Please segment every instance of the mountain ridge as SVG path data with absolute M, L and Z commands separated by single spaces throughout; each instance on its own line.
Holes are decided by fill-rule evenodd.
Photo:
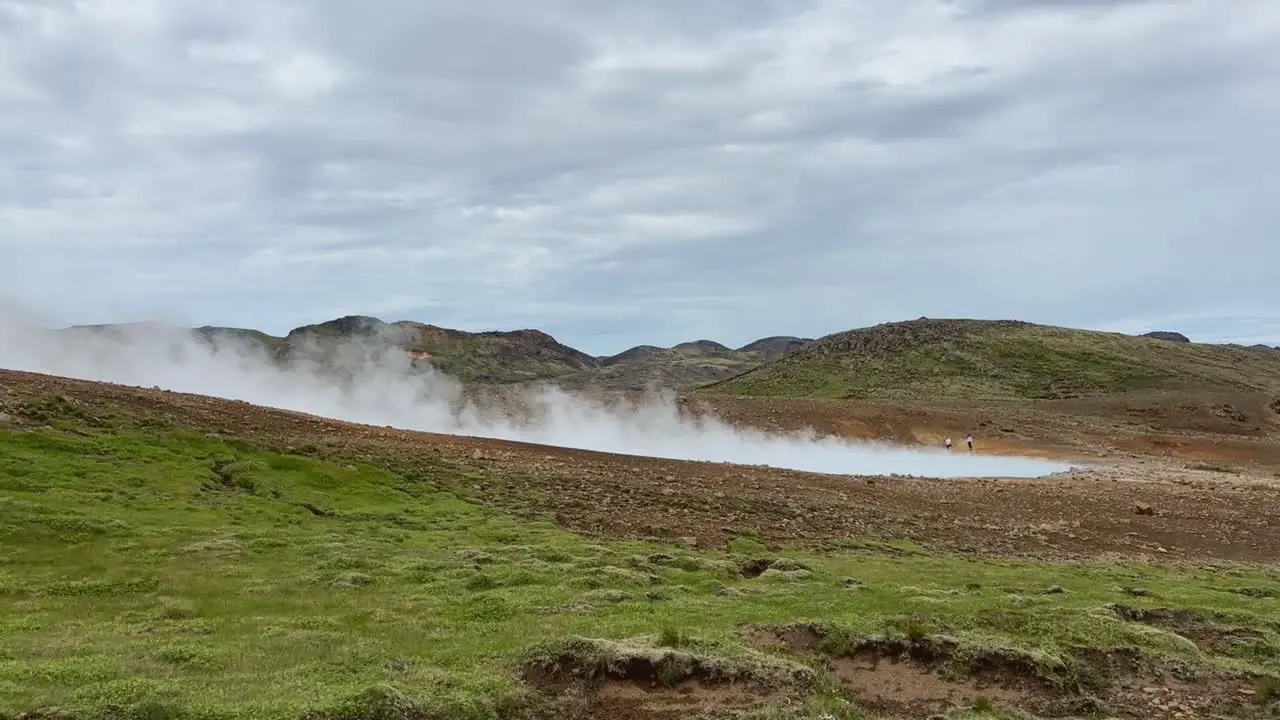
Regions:
M 593 356 L 563 343 L 540 329 L 466 331 L 410 320 L 386 321 L 370 315 L 348 315 L 294 328 L 279 336 L 254 329 L 208 325 L 192 328 L 162 323 L 116 323 L 72 326 L 51 331 L 57 333 L 92 333 L 99 336 L 126 338 L 129 333 L 188 332 L 199 342 L 220 349 L 245 348 L 262 352 L 271 360 L 284 363 L 311 361 L 323 364 L 336 361 L 349 342 L 363 343 L 376 353 L 396 349 L 408 356 L 412 368 L 432 367 L 465 382 L 509 384 L 563 380 L 568 386 L 610 389 L 641 389 L 653 385 L 685 387 L 721 379 L 776 358 L 804 345 L 809 339 L 779 336 L 762 338 L 735 350 L 709 338 L 689 341 L 667 347 L 640 345 L 611 356 Z
M 73 326 L 56 332 L 89 332 L 105 335 L 185 330 L 201 341 L 219 347 L 232 343 L 259 348 L 276 362 L 330 361 L 352 341 L 367 343 L 381 351 L 396 349 L 408 356 L 412 368 L 431 367 L 466 382 L 506 384 L 551 383 L 567 389 L 642 390 L 656 386 L 707 393 L 801 397 L 870 397 L 908 395 L 1055 398 L 1177 385 L 1170 380 L 1187 370 L 1205 386 L 1237 388 L 1253 386 L 1239 378 L 1227 380 L 1225 367 L 1237 362 L 1259 377 L 1271 378 L 1273 366 L 1255 355 L 1280 359 L 1277 348 L 1194 342 L 1177 332 L 1157 331 L 1134 335 L 1043 325 L 1017 320 L 945 319 L 922 318 L 836 332 L 815 339 L 772 335 L 735 348 L 705 338 L 668 346 L 638 345 L 611 356 L 593 356 L 563 343 L 544 331 L 532 328 L 470 332 L 409 320 L 389 322 L 368 315 L 349 315 L 295 328 L 279 337 L 253 329 L 211 326 L 185 328 L 159 323 L 131 323 Z

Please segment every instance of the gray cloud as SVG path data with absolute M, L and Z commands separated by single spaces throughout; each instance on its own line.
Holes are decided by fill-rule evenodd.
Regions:
M 0 264 L 0 295 L 70 323 L 161 317 L 187 322 L 252 325 L 273 331 L 351 311 L 475 328 L 538 326 L 596 353 L 707 336 L 733 344 L 776 333 L 812 335 L 916 315 L 1002 317 L 1135 330 L 1195 319 L 1202 335 L 1280 338 L 1280 322 L 1258 309 L 1280 307 L 1280 287 L 1266 274 L 1280 259 L 1270 234 L 1279 221 L 1277 155 L 1280 9 L 1267 3 L 957 0 L 951 3 L 714 1 L 631 4 L 546 0 L 513 6 L 490 0 L 439 4 L 304 2 L 0 2 Z

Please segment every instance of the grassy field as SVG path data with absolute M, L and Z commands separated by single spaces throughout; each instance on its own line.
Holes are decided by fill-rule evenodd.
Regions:
M 1178 343 L 1148 338 L 1020 323 L 924 320 L 878 326 L 825 337 L 792 355 L 703 388 L 704 392 L 733 395 L 772 397 L 867 398 L 916 397 L 984 399 L 1059 398 L 1159 390 L 1280 392 L 1280 352 L 1209 344 Z
M 1246 671 L 1258 679 L 1257 712 L 1274 698 L 1265 676 L 1280 675 L 1280 576 L 1264 567 L 1063 565 L 931 556 L 913 547 L 850 539 L 844 553 L 817 556 L 740 538 L 722 552 L 637 542 L 600 542 L 558 529 L 550 521 L 514 518 L 463 500 L 454 491 L 472 482 L 466 471 L 441 462 L 435 474 L 409 478 L 380 469 L 262 451 L 235 441 L 165 430 L 63 428 L 0 431 L 0 718 L 51 706 L 81 718 L 494 718 L 538 714 L 551 702 L 521 682 L 521 668 L 532 660 L 570 657 L 597 669 L 647 656 L 676 682 L 698 663 L 791 688 L 755 712 L 763 716 L 868 717 L 818 657 L 750 641 L 752 627 L 817 624 L 828 654 L 850 651 L 868 638 L 948 644 L 951 662 L 1021 656 L 1056 684 L 1079 689 L 1096 680 L 1077 648 L 1134 647 L 1154 661 L 1182 663 L 1205 672 Z M 1252 629 L 1238 641 L 1211 647 L 1114 605 L 1185 609 L 1180 618 L 1215 637 L 1234 627 Z M 954 717 L 1021 717 L 977 697 Z M 780 715 L 784 695 L 800 703 Z

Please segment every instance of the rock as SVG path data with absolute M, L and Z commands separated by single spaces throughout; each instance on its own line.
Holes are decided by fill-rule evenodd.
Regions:
M 1213 414 L 1218 417 L 1243 423 L 1248 421 L 1249 417 L 1243 412 L 1231 405 L 1226 403 L 1215 405 L 1212 409 Z
M 1191 343 L 1190 339 L 1186 336 L 1180 333 L 1171 331 L 1151 331 L 1140 336 L 1143 337 L 1152 338 L 1169 342 L 1184 343 Z
M 687 536 L 679 538 L 679 542 L 687 546 L 692 547 L 696 547 L 698 542 L 696 537 Z
M 1146 597 L 1151 595 L 1151 591 L 1146 588 L 1138 587 L 1136 588 L 1128 588 L 1122 589 L 1126 594 L 1137 597 Z
M 1142 502 L 1137 502 L 1134 506 L 1134 511 L 1136 515 L 1153 516 L 1155 515 L 1155 508 L 1149 504 Z
M 864 585 L 863 581 L 850 577 L 840 579 L 840 586 L 845 588 L 860 587 Z
M 4 426 L 12 424 L 13 420 L 12 416 L 4 412 L 0 412 L 0 426 Z
M 1041 591 L 1042 594 L 1050 595 L 1053 594 L 1062 594 L 1066 592 L 1065 588 L 1059 585 L 1053 585 L 1048 587 Z

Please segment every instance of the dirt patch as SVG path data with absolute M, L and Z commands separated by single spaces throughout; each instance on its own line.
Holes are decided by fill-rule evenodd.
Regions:
M 831 673 L 866 708 L 889 718 L 922 718 L 966 706 L 994 704 L 1044 717 L 1110 717 L 1176 720 L 1214 716 L 1253 717 L 1260 678 L 1251 674 L 1196 670 L 1145 656 L 1132 648 L 1079 648 L 1061 659 L 1041 657 L 1013 649 L 970 648 L 948 638 L 933 637 L 916 639 L 842 636 L 839 631 L 811 625 L 751 629 L 746 636 L 761 645 L 777 645 L 822 657 Z
M 1225 618 L 1193 611 L 1162 608 L 1145 609 L 1116 604 L 1112 610 L 1121 619 L 1164 629 L 1188 639 L 1204 652 L 1211 654 L 1226 654 L 1234 646 L 1246 645 L 1259 641 L 1264 641 L 1266 636 L 1260 631 L 1244 627 L 1222 624 Z
M 1260 678 L 1251 674 L 1194 670 L 1180 665 L 1146 657 L 1132 648 L 1097 649 L 1093 648 L 1077 648 L 1072 655 L 1074 660 L 1090 672 L 1089 706 L 1072 706 L 1072 699 L 1064 699 L 1057 708 L 1062 711 L 1104 710 L 1111 717 L 1181 720 L 1206 717 L 1266 717 L 1250 714 L 1259 708 L 1255 701 Z
M 834 674 L 867 708 L 899 717 L 923 717 L 959 706 L 969 706 L 986 701 L 1023 709 L 1044 705 L 1040 693 L 1015 677 L 1005 680 L 995 677 L 948 675 L 940 666 L 874 650 L 864 650 L 851 657 L 833 659 Z
M 856 637 L 810 624 L 752 630 L 748 636 L 765 645 L 782 645 L 794 651 L 821 656 L 834 677 L 866 708 L 890 717 L 918 718 L 960 707 L 994 704 L 1030 711 L 1056 706 L 1056 698 L 1062 694 L 1058 681 L 1032 657 L 1016 651 L 963 648 L 958 642 L 944 638 L 904 638 Z
M 706 713 L 746 710 L 760 706 L 777 697 L 805 691 L 813 680 L 809 669 L 762 655 L 728 659 L 657 647 L 640 642 L 626 643 L 573 639 L 538 653 L 521 667 L 521 679 L 549 697 L 578 697 L 579 712 L 583 718 L 638 719 L 671 719 Z
M 1154 720 L 1178 720 L 1217 717 L 1256 718 L 1274 717 L 1256 703 L 1258 679 L 1245 675 L 1185 675 L 1173 670 L 1156 669 L 1132 677 L 1122 678 L 1103 693 L 1103 701 L 1113 715 L 1126 718 L 1150 718 Z

